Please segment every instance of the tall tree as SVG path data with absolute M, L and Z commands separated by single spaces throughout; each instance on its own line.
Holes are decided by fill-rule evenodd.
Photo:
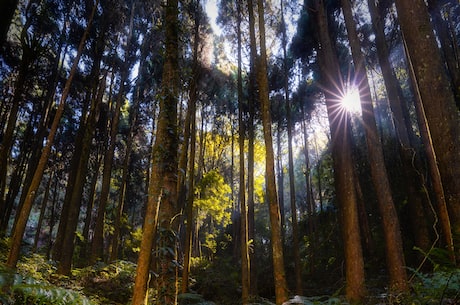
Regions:
M 286 109 L 288 140 L 288 165 L 290 197 L 291 218 L 292 226 L 292 243 L 294 259 L 296 293 L 301 296 L 302 292 L 301 263 L 300 255 L 299 232 L 297 216 L 296 195 L 294 169 L 293 144 L 292 146 L 293 137 L 292 133 L 293 127 L 291 108 L 292 108 L 292 104 L 289 91 L 289 73 L 287 49 L 287 39 L 286 26 L 284 14 L 284 1 L 282 0 L 281 1 L 282 43 L 283 55 L 284 88 Z
M 132 304 L 137 305 L 146 304 L 146 294 L 148 286 L 149 269 L 155 236 L 157 230 L 160 243 L 159 272 L 158 284 L 159 290 L 158 302 L 162 304 L 177 304 L 177 267 L 174 262 L 176 258 L 176 241 L 174 237 L 175 225 L 174 218 L 177 212 L 177 149 L 178 145 L 177 128 L 177 110 L 179 81 L 178 74 L 179 69 L 178 64 L 179 53 L 178 0 L 168 0 L 165 7 L 165 53 L 160 100 L 160 109 L 154 147 L 152 153 L 152 165 L 147 204 L 144 219 L 143 232 L 136 273 Z
M 115 103 L 111 112 L 112 113 L 110 123 L 110 135 L 108 139 L 108 144 L 104 159 L 101 190 L 99 204 L 93 236 L 91 257 L 90 261 L 94 263 L 99 259 L 104 257 L 103 252 L 104 238 L 104 224 L 107 204 L 108 204 L 115 150 L 119 126 L 121 107 L 125 100 L 125 95 L 128 90 L 127 85 L 133 59 L 132 54 L 132 48 L 136 45 L 132 38 L 133 36 L 133 23 L 135 8 L 135 2 L 133 2 L 131 8 L 130 17 L 128 25 L 128 32 L 126 38 L 127 42 L 124 49 L 124 60 L 121 66 L 120 85 L 119 91 Z M 122 192 L 119 196 L 123 196 Z
M 248 225 L 248 218 L 246 197 L 245 160 L 245 147 L 246 131 L 244 118 L 245 116 L 244 110 L 245 108 L 243 94 L 242 61 L 242 35 L 241 31 L 242 15 L 242 1 L 238 0 L 236 4 L 237 6 L 237 25 L 238 55 L 237 87 L 238 95 L 238 105 L 239 147 L 239 193 L 240 215 L 240 223 L 241 259 L 242 292 L 242 304 L 245 305 L 249 303 L 250 285 L 250 263 L 249 258 Z
M 257 74 L 256 68 L 257 54 L 257 50 L 255 30 L 255 20 L 252 0 L 247 1 L 249 25 L 249 46 L 250 50 L 249 61 L 250 67 L 248 85 L 248 107 L 249 115 L 247 124 L 248 130 L 248 202 L 248 240 L 253 244 L 252 251 L 249 252 L 250 257 L 250 261 L 254 262 L 256 252 L 254 240 L 255 236 L 255 228 L 254 187 L 254 170 L 255 150 L 254 146 L 255 136 L 255 116 L 257 100 L 257 82 L 256 78 Z M 250 293 L 253 295 L 257 295 L 257 271 L 254 263 L 250 267 Z
M 196 138 L 196 105 L 198 98 L 198 84 L 201 76 L 199 66 L 200 25 L 201 11 L 200 0 L 194 1 L 194 9 L 193 13 L 195 14 L 194 27 L 193 53 L 192 70 L 192 74 L 190 82 L 187 115 L 184 137 L 185 137 L 185 143 L 189 143 L 187 138 L 190 138 L 190 156 L 186 158 L 189 144 L 184 144 L 181 158 L 183 166 L 179 165 L 179 172 L 178 177 L 183 176 L 188 178 L 188 186 L 187 193 L 185 197 L 186 232 L 184 247 L 184 259 L 182 275 L 182 282 L 181 293 L 187 293 L 189 286 L 190 263 L 192 248 L 192 236 L 194 224 L 194 213 L 195 179 Z M 180 193 L 181 183 L 178 180 L 178 190 Z M 187 171 L 187 176 L 180 173 Z M 187 165 L 187 158 L 188 160 L 188 169 L 184 169 Z
M 340 110 L 340 102 L 336 97 L 336 84 L 341 84 L 338 62 L 330 36 L 328 26 L 328 20 L 325 7 L 325 0 L 314 0 L 314 11 L 316 12 L 317 36 L 319 48 L 318 57 L 325 97 L 331 134 L 332 155 L 334 164 L 334 181 L 342 219 L 345 260 L 346 292 L 347 299 L 351 302 L 360 302 L 366 294 L 364 272 L 364 264 L 360 236 L 357 202 L 354 184 L 354 179 L 350 141 L 349 113 Z
M 402 239 L 398 217 L 392 195 L 384 158 L 382 144 L 379 137 L 372 103 L 371 94 L 364 57 L 361 51 L 360 42 L 353 17 L 351 1 L 347 0 L 341 0 L 342 7 L 355 70 L 355 82 L 358 86 L 361 103 L 362 115 L 365 131 L 367 148 L 371 170 L 371 175 L 377 198 L 384 233 L 387 263 L 390 280 L 390 289 L 394 289 L 397 291 L 408 291 L 409 287 L 407 281 L 407 276 L 405 268 Z
M 460 177 L 460 160 L 457 155 L 460 150 L 460 123 L 453 93 L 446 75 L 444 66 L 433 30 L 431 26 L 429 14 L 425 2 L 421 0 L 397 0 L 395 1 L 403 38 L 407 45 L 409 61 L 413 67 L 417 86 L 416 89 L 420 95 L 426 117 L 438 163 L 444 189 L 454 236 L 460 233 L 460 180 L 456 177 Z
M 269 93 L 267 73 L 267 55 L 265 37 L 265 28 L 264 5 L 263 0 L 257 0 L 258 7 L 260 51 L 260 55 L 257 67 L 257 79 L 259 91 L 259 97 L 261 105 L 261 112 L 266 153 L 266 178 L 267 198 L 269 206 L 269 210 L 271 230 L 271 240 L 273 260 L 276 304 L 280 305 L 288 299 L 288 292 L 286 280 L 286 276 L 284 266 L 284 258 L 282 242 L 282 235 L 280 211 L 277 194 L 275 180 L 273 142 L 272 138 Z
M 46 143 L 40 156 L 39 162 L 31 183 L 26 192 L 26 198 L 20 211 L 19 210 L 20 215 L 17 222 L 12 238 L 11 246 L 6 265 L 11 268 L 15 268 L 19 258 L 21 242 L 23 237 L 32 206 L 46 166 L 62 115 L 64 111 L 65 102 L 69 93 L 72 82 L 77 70 L 81 55 L 82 55 L 85 44 L 98 4 L 98 0 L 96 0 L 88 19 L 86 28 L 83 34 L 67 80 L 53 119 L 47 139 Z
M 411 212 L 415 217 L 411 217 L 412 228 L 416 237 L 416 245 L 420 248 L 426 250 L 430 243 L 425 213 L 423 209 L 423 203 L 426 196 L 422 189 L 418 163 L 419 158 L 413 156 L 413 149 L 417 144 L 413 143 L 416 137 L 410 122 L 408 110 L 402 95 L 402 91 L 399 86 L 396 76 L 390 62 L 390 52 L 385 38 L 384 25 L 384 20 L 375 1 L 369 0 L 368 5 L 375 37 L 376 50 L 379 64 L 381 69 L 388 100 L 392 114 L 393 121 L 398 141 L 398 146 L 402 164 L 402 173 L 405 177 L 403 180 L 406 186 L 409 207 Z M 446 237 L 449 239 L 449 233 Z

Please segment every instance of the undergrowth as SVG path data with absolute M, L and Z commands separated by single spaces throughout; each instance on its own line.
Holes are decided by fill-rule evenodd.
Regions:
M 89 267 L 78 269 L 74 269 L 71 276 L 61 276 L 56 273 L 56 264 L 40 255 L 34 254 L 21 259 L 16 270 L 9 269 L 0 264 L 0 304 L 5 305 L 57 305 L 122 305 L 129 304 L 131 298 L 136 268 L 135 264 L 127 261 L 120 261 L 110 264 L 99 263 Z M 460 304 L 460 269 L 450 266 L 449 268 L 436 265 L 434 271 L 430 273 L 423 273 L 417 270 L 408 269 L 412 277 L 410 282 L 411 288 L 410 294 L 394 294 L 384 290 L 371 290 L 371 295 L 365 300 L 364 304 L 391 305 L 395 304 L 424 305 L 447 305 Z M 191 282 L 192 292 L 178 295 L 179 305 L 235 305 L 240 304 L 240 296 L 239 277 L 231 261 L 219 259 L 217 263 L 211 263 L 201 260 L 194 263 L 194 277 Z M 339 289 L 333 296 L 294 296 L 283 305 L 299 304 L 308 305 L 331 305 L 348 304 Z M 259 297 L 254 297 L 251 301 L 250 305 L 274 305 L 273 301 Z M 155 298 L 154 288 L 150 288 L 150 304 L 155 304 Z M 369 281 L 374 288 L 385 282 L 380 280 L 377 282 Z

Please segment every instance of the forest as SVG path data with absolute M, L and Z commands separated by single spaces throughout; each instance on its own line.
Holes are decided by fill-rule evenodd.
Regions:
M 233 0 L 1 0 L 0 9 L 0 304 L 226 305 L 353 304 L 460 304 L 460 13 L 459 0 Z

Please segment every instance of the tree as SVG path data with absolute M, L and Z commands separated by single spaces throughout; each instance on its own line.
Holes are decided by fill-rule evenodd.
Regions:
M 239 170 L 239 193 L 240 217 L 241 263 L 242 289 L 242 304 L 248 304 L 250 292 L 250 268 L 249 251 L 248 228 L 248 217 L 246 197 L 245 161 L 245 142 L 246 134 L 244 116 L 243 86 L 242 69 L 242 37 L 241 30 L 242 8 L 242 1 L 238 0 L 236 4 L 237 6 L 237 29 L 238 51 L 238 69 L 237 73 L 238 101 L 238 105 L 239 147 L 239 159 L 240 163 Z
M 183 172 L 188 174 L 183 177 L 188 177 L 188 187 L 185 199 L 186 230 L 184 248 L 184 259 L 182 275 L 182 282 L 181 293 L 187 293 L 189 286 L 190 262 L 191 257 L 194 215 L 195 177 L 196 140 L 196 105 L 198 97 L 198 84 L 201 77 L 200 73 L 199 64 L 200 26 L 201 10 L 200 1 L 198 0 L 194 3 L 194 11 L 195 15 L 194 26 L 193 56 L 192 69 L 192 76 L 189 89 L 189 99 L 184 137 L 185 137 L 181 159 L 182 166 L 179 164 L 179 178 Z M 189 158 L 186 157 L 188 153 L 188 138 L 190 138 L 190 153 Z M 182 187 L 179 180 L 178 185 L 178 189 Z M 188 160 L 188 167 L 186 170 Z
M 81 39 L 76 56 L 73 63 L 69 76 L 67 80 L 58 106 L 47 138 L 46 143 L 40 156 L 39 162 L 34 174 L 31 184 L 27 190 L 26 198 L 20 211 L 19 217 L 13 233 L 11 246 L 6 265 L 11 268 L 15 268 L 19 258 L 21 242 L 24 234 L 28 218 L 34 201 L 36 196 L 36 192 L 40 184 L 51 150 L 56 133 L 64 110 L 65 102 L 69 93 L 73 78 L 74 78 L 83 49 L 98 5 L 98 0 L 96 0 L 88 19 L 86 28 Z
M 154 147 L 152 152 L 151 173 L 149 184 L 149 190 L 144 219 L 143 232 L 139 255 L 132 301 L 133 305 L 145 304 L 148 285 L 149 269 L 151 258 L 151 253 L 156 236 L 159 241 L 158 247 L 160 251 L 159 262 L 159 273 L 158 284 L 160 294 L 157 299 L 163 304 L 177 304 L 177 268 L 174 264 L 176 257 L 176 241 L 173 236 L 175 231 L 175 216 L 177 212 L 177 148 L 178 144 L 177 129 L 178 75 L 178 58 L 179 54 L 178 35 L 178 0 L 168 0 L 165 9 L 165 58 L 164 62 L 160 103 L 160 109 Z
M 346 294 L 347 299 L 351 302 L 360 302 L 366 294 L 364 283 L 364 264 L 360 238 L 357 203 L 356 195 L 354 185 L 354 178 L 349 133 L 350 128 L 349 123 L 350 118 L 348 113 L 340 110 L 339 102 L 335 95 L 335 84 L 341 84 L 338 61 L 329 35 L 327 16 L 324 1 L 320 0 L 314 0 L 314 6 L 317 28 L 317 36 L 319 48 L 318 58 L 326 103 L 331 134 L 332 158 L 333 156 L 335 186 L 341 212 L 345 258 Z
M 296 293 L 301 296 L 302 290 L 301 265 L 300 254 L 299 233 L 297 216 L 296 195 L 295 185 L 294 168 L 293 147 L 292 143 L 293 139 L 292 131 L 293 127 L 292 116 L 291 112 L 292 104 L 289 94 L 289 71 L 287 53 L 287 43 L 286 26 L 284 14 L 284 1 L 281 0 L 282 36 L 283 59 L 284 81 L 284 85 L 286 109 L 288 140 L 288 151 L 289 173 L 290 199 L 292 226 L 292 234 L 294 258 L 294 262 L 296 286 Z
M 409 62 L 413 69 L 416 85 L 416 94 L 420 95 L 434 148 L 436 154 L 445 194 L 454 236 L 460 233 L 460 180 L 456 178 L 460 176 L 460 160 L 457 155 L 460 148 L 460 124 L 454 97 L 451 89 L 451 85 L 446 76 L 444 66 L 431 25 L 427 8 L 423 0 L 396 0 L 395 2 L 404 41 L 407 45 L 408 57 Z
M 409 112 L 396 76 L 390 62 L 390 52 L 385 38 L 384 25 L 384 20 L 375 1 L 368 1 L 368 6 L 371 18 L 375 40 L 377 56 L 385 86 L 387 97 L 390 107 L 397 137 L 398 137 L 398 146 L 402 164 L 402 172 L 404 176 L 403 182 L 405 183 L 410 211 L 416 217 L 411 217 L 411 222 L 416 239 L 415 243 L 419 248 L 427 250 L 430 245 L 428 230 L 423 205 L 426 195 L 421 192 L 422 188 L 420 176 L 420 157 L 413 158 L 413 149 L 417 146 L 415 133 L 411 125 Z
M 408 291 L 407 275 L 405 269 L 405 263 L 402 240 L 398 216 L 396 210 L 392 196 L 391 189 L 384 160 L 382 144 L 378 136 L 376 120 L 375 119 L 366 67 L 354 21 L 351 4 L 350 0 L 341 0 L 354 66 L 355 72 L 355 82 L 358 86 L 361 103 L 362 115 L 366 137 L 366 141 L 373 184 L 376 191 L 377 199 L 381 217 L 385 240 L 386 255 L 390 280 L 390 289 L 394 289 L 397 291 Z
M 271 238 L 275 286 L 276 304 L 280 305 L 288 299 L 288 294 L 284 264 L 284 259 L 282 243 L 282 237 L 280 212 L 276 189 L 274 165 L 274 160 L 273 143 L 271 131 L 271 122 L 267 72 L 267 57 L 265 41 L 265 32 L 264 5 L 262 0 L 258 0 L 260 51 L 260 55 L 257 66 L 257 79 L 259 91 L 259 97 L 261 105 L 261 112 L 266 152 L 266 183 L 271 229 Z

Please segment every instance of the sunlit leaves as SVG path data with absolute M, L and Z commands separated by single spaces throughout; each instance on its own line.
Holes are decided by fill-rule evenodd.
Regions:
M 219 174 L 216 169 L 204 174 L 204 175 L 200 182 L 197 184 L 196 193 L 197 198 L 195 201 L 195 206 L 199 209 L 198 220 L 202 221 L 209 216 L 215 222 L 223 226 L 228 225 L 230 221 L 231 202 L 229 197 L 231 190 L 229 185 L 224 182 L 224 178 Z

